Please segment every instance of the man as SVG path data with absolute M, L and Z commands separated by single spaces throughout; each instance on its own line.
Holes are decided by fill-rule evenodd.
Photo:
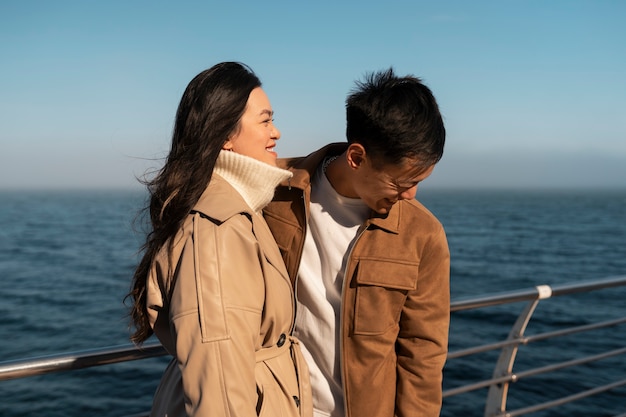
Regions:
M 280 160 L 279 166 L 292 170 L 294 178 L 278 187 L 273 202 L 264 209 L 264 214 L 280 248 L 297 295 L 297 316 L 295 334 L 300 340 L 310 369 L 316 416 L 349 417 L 439 416 L 442 398 L 442 370 L 447 352 L 449 320 L 449 251 L 445 233 L 439 221 L 415 199 L 418 184 L 430 175 L 443 153 L 445 130 L 438 106 L 430 90 L 413 76 L 397 77 L 391 69 L 367 76 L 347 98 L 347 143 L 328 145 L 306 157 Z

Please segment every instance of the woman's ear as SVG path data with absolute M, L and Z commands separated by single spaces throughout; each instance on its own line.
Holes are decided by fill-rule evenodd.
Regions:
M 366 152 L 364 148 L 361 144 L 357 143 L 351 143 L 348 147 L 346 151 L 346 159 L 349 166 L 353 169 L 358 169 L 362 165 L 366 158 Z
M 222 149 L 226 151 L 233 151 L 233 145 L 231 141 L 229 140 L 228 140 L 223 144 Z

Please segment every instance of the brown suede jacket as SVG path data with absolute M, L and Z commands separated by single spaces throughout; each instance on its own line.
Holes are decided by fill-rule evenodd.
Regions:
M 450 254 L 444 230 L 438 219 L 416 200 L 402 200 L 395 204 L 386 217 L 374 213 L 359 229 L 359 235 L 348 262 L 344 280 L 341 320 L 341 359 L 346 417 L 379 417 L 408 416 L 439 417 L 442 399 L 442 371 L 447 353 L 450 307 L 449 277 L 450 271 Z M 306 157 L 279 160 L 279 167 L 292 170 L 294 178 L 278 187 L 273 202 L 262 211 L 277 242 L 294 287 L 306 232 L 312 177 L 317 167 L 326 156 L 340 154 L 346 149 L 347 144 L 331 144 Z

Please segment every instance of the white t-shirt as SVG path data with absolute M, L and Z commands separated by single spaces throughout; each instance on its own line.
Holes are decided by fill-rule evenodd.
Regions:
M 295 334 L 301 341 L 302 350 L 310 369 L 315 417 L 344 417 L 343 393 L 339 349 L 340 310 L 342 289 L 344 278 L 345 263 L 359 227 L 369 215 L 370 210 L 361 199 L 344 198 L 334 190 L 323 171 L 321 164 L 312 180 L 310 215 L 298 277 L 296 292 L 298 301 Z

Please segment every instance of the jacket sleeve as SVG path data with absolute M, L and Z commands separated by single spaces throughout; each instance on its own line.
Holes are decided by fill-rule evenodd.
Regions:
M 450 266 L 449 250 L 444 230 L 441 226 L 437 233 L 433 233 L 426 241 L 421 257 L 418 273 L 417 288 L 409 293 L 402 311 L 397 346 L 397 366 L 396 417 L 412 416 L 439 417 L 442 400 L 442 374 L 447 354 L 450 313 L 450 288 L 449 284 Z
M 250 221 L 243 215 L 236 216 L 219 225 L 196 214 L 193 220 L 193 231 L 186 240 L 174 276 L 175 281 L 170 304 L 170 315 L 171 331 L 175 342 L 176 356 L 182 377 L 186 413 L 190 416 L 224 416 L 251 417 L 256 416 L 257 396 L 255 380 L 255 349 L 259 333 L 264 296 L 264 281 L 259 259 L 258 244 L 251 231 Z

